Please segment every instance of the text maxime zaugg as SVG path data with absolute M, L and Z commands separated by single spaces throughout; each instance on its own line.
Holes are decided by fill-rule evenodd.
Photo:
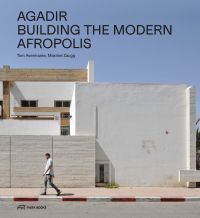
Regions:
M 17 18 L 17 32 L 19 39 L 17 44 L 17 48 L 21 48 L 25 49 L 32 48 L 43 48 L 47 49 L 60 47 L 68 49 L 72 48 L 75 49 L 88 49 L 92 47 L 92 41 L 91 36 L 99 37 L 102 36 L 144 36 L 158 36 L 172 35 L 173 31 L 172 25 L 158 24 L 146 24 L 144 25 L 140 24 L 116 25 L 118 24 L 110 25 L 100 25 L 87 24 L 83 25 L 73 24 L 68 24 L 69 17 L 67 11 L 19 11 Z

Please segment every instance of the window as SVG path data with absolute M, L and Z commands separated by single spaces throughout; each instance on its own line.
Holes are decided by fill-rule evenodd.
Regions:
M 100 164 L 99 167 L 99 181 L 100 183 L 104 183 L 104 164 Z
M 21 100 L 21 107 L 37 107 L 38 105 L 38 101 L 34 100 Z
M 3 101 L 0 101 L 0 106 L 1 110 L 0 113 L 0 117 L 2 117 L 3 111 Z
M 61 113 L 60 116 L 61 119 L 69 119 L 70 117 L 70 113 Z
M 54 106 L 57 107 L 62 107 L 62 101 L 55 101 Z
M 61 126 L 61 135 L 70 135 L 70 126 Z
M 98 161 L 100 162 L 96 162 L 96 181 L 97 185 L 99 183 L 106 183 L 111 182 L 110 180 L 110 176 L 109 176 L 111 173 L 110 163 L 107 161 Z
M 68 101 L 63 101 L 63 107 L 70 107 L 70 103 L 72 102 Z
M 70 105 L 71 101 L 55 100 L 54 103 L 54 107 L 70 107 Z

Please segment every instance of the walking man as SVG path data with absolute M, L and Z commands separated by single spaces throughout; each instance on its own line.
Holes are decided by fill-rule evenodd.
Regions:
M 43 176 L 45 176 L 44 183 L 44 192 L 40 195 L 46 195 L 47 191 L 47 184 L 49 181 L 50 186 L 56 190 L 57 194 L 57 196 L 59 196 L 61 192 L 53 182 L 54 173 L 53 170 L 53 162 L 51 158 L 50 159 L 50 154 L 48 153 L 46 153 L 45 156 L 47 160 L 46 167 L 45 165 L 45 170 Z

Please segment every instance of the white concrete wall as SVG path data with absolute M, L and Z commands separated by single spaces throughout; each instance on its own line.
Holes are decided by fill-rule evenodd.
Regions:
M 6 119 L 2 119 L 4 120 L 0 120 L 0 135 L 60 135 L 60 121 L 58 120 L 20 120 Z
M 187 159 L 187 169 L 196 169 L 196 115 L 195 96 L 195 89 L 192 87 L 188 87 L 186 91 L 186 128 L 187 134 L 186 141 L 188 154 Z
M 180 170 L 180 174 L 179 177 L 180 181 L 184 181 L 187 182 L 187 186 L 190 187 L 196 187 L 196 183 L 195 182 L 199 181 L 200 175 L 200 170 L 196 170 L 196 110 L 195 97 L 196 99 L 195 92 L 195 88 L 193 87 L 188 87 L 186 90 L 186 136 L 187 156 L 187 168 L 183 169 Z
M 11 115 L 15 113 L 13 112 L 12 108 L 15 106 L 20 106 L 21 99 L 22 100 L 38 100 L 38 107 L 54 107 L 54 100 L 71 100 L 74 88 L 74 83 L 64 82 L 15 82 L 12 87 L 11 90 L 11 95 L 10 100 L 11 104 Z
M 70 116 L 71 114 L 70 123 L 70 135 L 72 136 L 76 135 L 76 111 L 75 112 L 76 108 L 76 104 L 75 106 L 76 102 L 76 98 L 75 100 L 76 94 L 75 96 L 76 89 L 76 85 L 74 85 L 74 89 L 71 101 L 70 110 Z
M 187 85 L 148 85 L 126 84 L 77 84 L 76 89 L 76 135 L 91 135 L 96 133 L 96 161 L 110 161 L 111 165 L 111 179 L 122 186 L 182 186 L 185 184 L 179 182 L 179 170 L 187 168 L 186 122 L 186 93 Z

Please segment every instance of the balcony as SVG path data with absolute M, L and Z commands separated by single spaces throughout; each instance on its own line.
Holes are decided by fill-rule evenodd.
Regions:
M 70 107 L 14 107 L 14 109 L 13 109 L 15 113 L 66 113 L 70 111 Z

